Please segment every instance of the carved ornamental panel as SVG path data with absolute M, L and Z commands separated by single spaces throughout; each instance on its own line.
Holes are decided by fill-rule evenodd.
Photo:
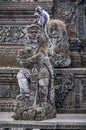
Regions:
M 56 104 L 57 112 L 65 113 L 66 111 L 67 113 L 74 112 L 72 113 L 85 112 L 86 110 L 86 69 L 65 69 L 59 70 L 58 68 L 57 72 L 55 69 L 54 77 L 55 75 L 55 80 L 54 84 L 56 89 L 55 90 L 55 95 L 56 99 L 55 102 Z
M 4 44 L 2 43 L 9 44 L 19 44 L 17 45 L 24 43 L 27 37 L 27 31 L 25 27 L 26 26 L 13 25 L 5 26 L 7 25 L 1 26 L 0 24 L 0 44 Z

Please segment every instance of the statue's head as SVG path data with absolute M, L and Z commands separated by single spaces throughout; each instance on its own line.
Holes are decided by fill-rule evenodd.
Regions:
M 59 42 L 57 41 L 60 41 L 62 34 L 62 32 L 60 32 L 60 29 L 57 22 L 55 20 L 51 20 L 48 24 L 48 27 L 47 25 L 48 28 L 47 27 L 49 37 L 50 37 L 51 41 L 53 44 L 54 45 L 55 45 Z
M 63 41 L 65 37 L 64 37 L 65 35 L 67 40 L 67 36 L 66 25 L 64 24 L 65 23 L 59 20 L 51 20 L 48 24 L 47 29 L 48 27 L 48 34 L 52 41 L 53 38 L 55 44 L 56 41 L 56 43 L 62 40 Z
M 50 20 L 48 24 L 47 25 L 48 34 L 50 38 L 52 45 L 53 50 L 54 54 L 53 52 L 52 62 L 55 67 L 59 67 L 68 66 L 70 63 L 70 61 L 69 48 L 68 37 L 65 23 L 60 20 Z
M 27 26 L 28 34 L 29 42 L 32 43 L 38 43 L 39 42 L 39 38 L 41 34 L 41 30 L 40 26 L 33 24 L 29 26 Z
M 57 23 L 56 23 L 52 21 L 51 20 L 48 24 L 48 33 L 50 38 L 57 38 L 59 35 L 59 27 L 58 29 Z
M 48 40 L 46 36 L 43 32 L 41 27 L 39 25 L 33 24 L 29 26 L 27 26 L 28 34 L 29 43 L 36 43 L 34 44 L 38 43 L 41 44 L 39 43 L 44 43 L 48 42 Z

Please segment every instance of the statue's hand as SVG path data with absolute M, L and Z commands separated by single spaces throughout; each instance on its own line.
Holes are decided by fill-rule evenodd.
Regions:
M 26 63 L 26 59 L 22 59 L 21 58 L 20 63 Z
M 31 58 L 27 58 L 27 62 L 30 63 L 32 62 Z

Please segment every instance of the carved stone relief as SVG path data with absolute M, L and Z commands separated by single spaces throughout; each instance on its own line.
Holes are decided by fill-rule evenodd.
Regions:
M 50 58 L 51 60 L 52 65 L 53 63 L 53 67 L 65 67 L 70 65 L 71 61 L 70 57 L 69 48 L 68 38 L 67 31 L 65 23 L 60 20 L 50 20 L 48 24 L 48 33 L 50 38 L 50 42 L 52 42 L 48 44 L 52 46 L 51 47 L 50 54 L 52 58 Z
M 85 98 L 86 94 L 85 93 L 86 83 L 84 83 L 86 79 L 80 81 L 78 78 L 74 83 L 74 87 L 73 87 L 71 82 L 71 86 L 70 90 L 69 87 L 65 88 L 64 84 L 69 84 L 67 83 L 66 83 L 68 79 L 66 78 L 65 74 L 66 76 L 65 71 L 63 75 L 59 74 L 58 73 L 55 77 L 56 91 L 56 100 L 57 109 L 63 108 L 63 112 L 67 104 L 69 108 L 67 108 L 67 111 L 70 107 L 71 109 L 73 104 L 73 110 L 74 108 L 78 109 L 82 107 L 82 108 L 86 108 L 86 96 Z M 26 39 L 26 29 L 25 25 L 5 25 L 0 25 L 0 44 L 19 44 L 17 45 L 23 44 Z M 74 11 L 74 7 L 71 3 L 71 5 L 65 4 L 65 7 L 63 3 L 63 5 L 59 5 L 59 10 L 58 8 L 59 15 L 58 13 L 59 18 L 61 16 L 65 19 L 67 20 L 70 19 L 71 16 Z M 77 11 L 78 15 L 78 31 L 77 35 L 81 38 L 84 38 L 84 19 L 83 12 L 84 14 L 83 6 L 81 7 L 79 6 Z M 86 44 L 85 46 L 85 41 L 82 41 L 81 39 L 81 43 L 77 41 L 71 42 L 70 48 L 74 51 L 75 50 L 82 50 L 83 52 L 83 47 L 85 51 Z M 73 19 L 74 19 L 73 23 L 70 23 L 70 26 L 68 28 L 69 33 L 68 31 L 69 36 L 71 36 L 75 37 L 76 33 L 76 14 Z M 9 92 L 9 85 L 7 85 L 7 89 L 5 86 L 0 85 L 0 97 L 10 97 Z M 75 60 L 72 63 L 74 64 L 75 63 L 74 67 L 76 66 L 81 67 L 81 58 L 80 53 L 74 52 Z M 11 95 L 13 99 L 19 91 L 19 88 L 17 92 L 15 85 L 12 88 Z M 83 60 L 84 62 L 84 66 L 86 66 L 85 61 L 86 61 L 85 58 L 86 55 L 82 53 Z M 5 20 L 9 20 L 9 18 L 2 18 L 3 22 Z M 69 78 L 70 76 L 72 81 L 73 81 L 73 77 L 69 75 Z M 72 95 L 73 100 L 69 99 Z M 2 52 L 0 51 L 2 54 L 4 48 L 3 46 Z M 77 65 L 76 63 L 76 59 L 78 59 Z M 81 76 L 82 76 L 84 72 L 83 70 Z M 82 89 L 79 92 L 79 90 L 81 87 Z M 59 79 L 60 81 L 60 85 L 58 85 L 59 83 Z M 16 21 L 19 20 L 17 17 Z M 5 104 L 6 103 L 3 104 L 3 108 Z M 67 97 L 69 100 L 68 102 Z M 33 20 L 31 19 L 30 19 L 31 21 Z M 59 95 L 61 94 L 62 96 Z M 77 75 L 79 75 L 78 73 Z M 57 76 L 57 80 L 56 78 Z M 1 78 L 0 80 L 1 82 Z M 78 85 L 77 83 L 78 81 Z M 25 23 L 25 20 L 24 21 Z M 16 53 L 15 54 L 16 56 Z M 58 87 L 59 86 L 61 87 Z
M 80 93 L 81 83 L 81 79 L 75 79 L 76 90 L 75 91 L 75 105 L 76 103 L 75 108 L 80 108 Z
M 72 17 L 72 12 L 74 12 L 74 4 L 70 3 L 65 2 L 67 3 L 65 3 L 61 4 L 63 3 L 59 4 L 58 14 L 60 18 L 62 17 L 67 20 L 70 19 L 71 15 Z M 64 5 L 64 9 L 63 7 Z M 61 13 L 61 17 L 60 15 Z
M 27 26 L 28 34 L 28 38 L 26 43 L 24 49 L 18 51 L 17 58 L 17 60 L 23 68 L 21 68 L 17 75 L 18 82 L 20 90 L 20 94 L 18 96 L 17 94 L 16 100 L 15 115 L 13 115 L 13 118 L 17 120 L 39 120 L 48 119 L 52 118 L 56 116 L 56 111 L 54 101 L 54 95 L 53 76 L 53 69 L 49 60 L 49 59 L 47 51 L 47 42 L 48 42 L 47 38 L 43 33 L 41 27 L 35 24 L 31 24 L 30 26 Z
M 77 36 L 81 39 L 86 39 L 85 29 L 86 27 L 85 14 L 85 6 L 83 5 L 79 5 L 77 11 L 78 23 L 77 32 Z
M 11 44 L 19 44 L 24 43 L 27 37 L 26 34 L 27 33 L 26 30 L 25 26 L 19 26 L 15 25 L 17 26 L 11 25 L 13 26 L 9 25 L 10 26 L 3 25 L 5 26 L 0 26 L 0 43 L 3 43 L 8 44 L 6 43 Z
M 60 19 L 66 23 L 67 25 L 68 36 L 73 38 L 76 37 L 77 31 L 76 27 L 77 23 L 77 18 L 76 17 L 77 13 L 76 15 L 75 5 L 74 4 L 70 2 L 68 2 L 64 3 L 63 4 L 61 3 L 59 4 L 58 9 L 58 15 L 59 19 Z
M 11 98 L 15 98 L 19 93 L 19 89 L 17 84 L 13 85 L 10 87 L 10 96 Z
M 81 79 L 81 86 L 82 86 L 80 90 L 80 102 L 81 108 L 82 108 L 86 109 L 86 78 L 84 77 L 82 78 Z
M 10 89 L 9 85 L 2 85 L 4 84 L 0 85 L 0 98 L 4 97 L 5 98 L 11 97 L 10 96 Z
M 84 84 L 83 89 L 83 93 L 82 91 L 83 95 L 83 101 L 86 101 L 86 86 Z
M 86 87 L 85 89 L 86 85 L 86 73 L 85 69 L 80 70 L 78 69 L 74 70 L 73 68 L 72 70 L 68 69 L 67 71 L 64 69 L 63 68 L 60 72 L 59 68 L 57 73 L 55 70 L 54 77 L 55 81 L 54 83 L 56 88 L 55 91 L 55 96 L 56 102 L 55 100 L 57 111 L 58 112 L 62 112 L 60 113 L 68 112 L 66 113 L 71 112 L 75 112 L 73 113 L 78 112 L 76 113 L 81 112 L 85 112 L 86 106 L 86 91 L 85 93 Z M 69 86 L 71 87 L 68 87 Z
M 17 85 L 15 84 L 16 85 L 11 84 L 13 85 L 10 84 L 10 85 L 7 84 L 3 85 L 4 84 L 0 85 L 0 98 L 15 98 L 19 93 L 19 89 Z M 10 79 L 10 81 L 11 81 L 11 80 Z
M 67 73 L 59 74 L 59 73 L 54 76 L 55 82 L 54 81 L 55 85 L 55 89 L 56 87 L 55 91 L 56 99 L 55 97 L 56 101 L 56 106 L 58 112 L 59 109 L 58 108 L 70 109 L 71 108 L 73 104 L 72 103 L 71 92 L 73 91 L 74 87 L 74 78 L 72 74 L 65 74 Z

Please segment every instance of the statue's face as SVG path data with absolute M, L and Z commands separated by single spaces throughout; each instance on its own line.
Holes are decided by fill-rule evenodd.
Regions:
M 59 29 L 54 26 L 53 25 L 50 29 L 49 37 L 50 36 L 52 38 L 57 38 L 58 30 Z
M 60 38 L 60 32 L 59 28 L 55 25 L 51 25 L 53 26 L 50 26 L 49 31 L 49 36 L 53 45 L 56 46 L 54 45 L 58 44 L 58 42 Z
M 60 41 L 62 37 L 62 33 L 60 29 L 57 24 L 54 24 L 50 25 L 49 29 L 49 33 L 48 33 L 50 38 L 53 45 L 57 45 L 59 41 Z
M 49 33 L 50 38 L 58 38 L 59 36 L 59 28 L 54 25 L 52 26 L 51 26 L 49 30 L 50 30 Z
M 28 35 L 30 42 L 31 43 L 35 43 L 35 44 L 39 42 L 40 32 L 40 30 L 34 29 L 29 29 L 28 31 Z
M 33 53 L 33 51 L 36 51 L 39 46 L 40 40 L 39 40 L 41 33 L 40 29 L 35 25 L 35 26 L 30 27 L 28 30 L 28 39 L 29 37 L 28 41 L 29 39 L 27 46 L 26 45 L 26 49 L 29 53 Z

